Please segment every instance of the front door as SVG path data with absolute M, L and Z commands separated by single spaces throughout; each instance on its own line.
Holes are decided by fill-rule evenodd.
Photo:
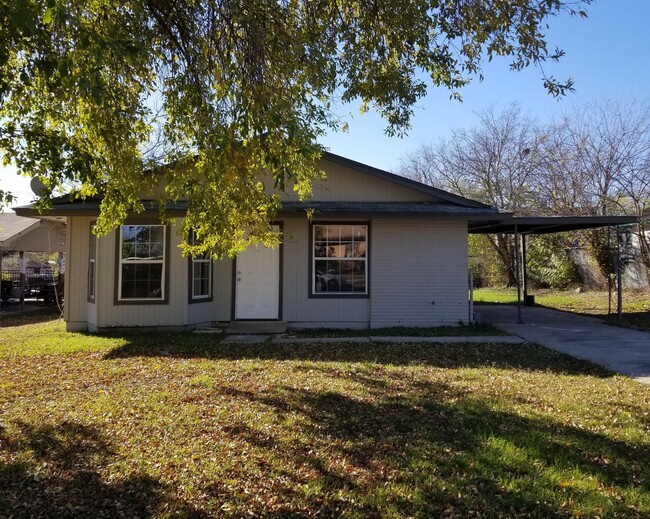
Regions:
M 280 272 L 280 261 L 279 246 L 274 249 L 261 244 L 257 247 L 251 247 L 236 257 L 235 299 L 235 319 L 263 319 L 274 320 L 279 318 Z

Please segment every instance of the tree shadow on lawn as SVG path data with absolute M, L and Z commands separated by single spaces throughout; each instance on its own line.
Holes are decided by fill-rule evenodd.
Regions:
M 594 376 L 604 378 L 612 376 L 613 372 L 589 362 L 533 344 L 481 344 L 478 337 L 476 343 L 458 344 L 447 344 L 399 343 L 398 337 L 395 343 L 370 343 L 358 344 L 335 343 L 313 344 L 302 343 L 286 344 L 275 344 L 267 342 L 258 344 L 222 344 L 217 340 L 191 334 L 173 334 L 161 336 L 128 335 L 120 336 L 126 344 L 111 350 L 103 357 L 107 360 L 134 357 L 149 357 L 200 358 L 220 360 L 258 360 L 281 361 L 345 362 L 399 365 L 417 364 L 446 368 L 480 368 L 519 369 L 529 371 L 549 371 L 561 374 Z
M 624 311 L 620 320 L 615 310 L 612 314 L 602 313 L 590 313 L 586 311 L 581 311 L 577 309 L 559 308 L 553 306 L 537 303 L 533 307 L 546 309 L 567 314 L 572 314 L 598 320 L 610 325 L 633 329 L 639 331 L 650 332 L 650 311 L 642 311 L 634 312 Z
M 370 387 L 370 393 L 381 400 L 373 402 L 334 392 L 318 392 L 286 386 L 266 395 L 229 388 L 215 392 L 273 409 L 281 416 L 301 416 L 303 425 L 298 440 L 294 437 L 289 440 L 274 436 L 264 424 L 235 423 L 227 431 L 259 453 L 268 471 L 285 481 L 281 493 L 285 499 L 305 509 L 328 516 L 337 516 L 354 511 L 358 516 L 473 517 L 478 510 L 486 517 L 554 517 L 571 516 L 585 510 L 586 515 L 641 517 L 650 509 L 650 468 L 640 460 L 650 459 L 649 445 L 633 445 L 573 426 L 541 418 L 533 418 L 495 409 L 485 402 L 468 396 L 445 384 L 418 381 L 407 395 L 388 397 L 382 388 Z M 306 466 L 317 475 L 310 477 L 318 492 L 298 492 Z M 638 494 L 646 494 L 645 503 L 637 503 Z M 261 515 L 273 515 L 261 508 L 253 510 Z
M 616 314 L 607 315 L 603 316 L 604 321 L 608 324 L 615 326 L 620 326 L 646 332 L 650 332 L 650 311 L 645 311 L 641 312 L 623 312 L 623 320 L 619 320 Z
M 110 444 L 96 428 L 72 422 L 65 422 L 53 425 L 36 425 L 20 422 L 14 424 L 19 430 L 10 435 L 0 425 L 0 513 L 3 517 L 20 518 L 81 517 L 93 518 L 134 517 L 150 517 L 170 509 L 180 512 L 186 517 L 205 517 L 190 507 L 176 500 L 169 488 L 147 475 L 130 474 L 111 480 L 107 478 L 107 467 L 117 457 Z
M 642 461 L 650 458 L 649 446 L 630 444 L 573 426 L 542 418 L 525 417 L 500 409 L 447 384 L 422 380 L 396 381 L 398 392 L 360 381 L 366 390 L 364 399 L 333 391 L 317 391 L 289 385 L 277 386 L 266 392 L 242 390 L 222 385 L 209 391 L 210 398 L 227 397 L 229 402 L 242 399 L 259 417 L 269 413 L 277 418 L 276 427 L 256 418 L 245 420 L 232 415 L 228 425 L 220 429 L 219 441 L 236 449 L 221 478 L 205 471 L 200 481 L 194 481 L 201 503 L 192 506 L 175 497 L 183 481 L 182 470 L 172 474 L 173 483 L 165 484 L 148 475 L 129 472 L 129 460 L 120 458 L 107 433 L 72 421 L 53 425 L 35 425 L 14 421 L 11 434 L 0 429 L 0 502 L 0 511 L 8 517 L 152 517 L 159 516 L 204 517 L 217 515 L 270 517 L 307 516 L 349 516 L 478 517 L 477 510 L 485 517 L 563 517 L 585 510 L 587 515 L 642 517 L 650 508 L 650 502 L 639 503 L 639 496 L 650 493 L 650 467 Z M 161 441 L 164 449 L 177 448 L 167 440 Z M 355 372 L 338 374 L 357 381 Z M 203 427 L 208 427 L 210 418 L 205 417 Z M 291 417 L 291 426 L 281 419 Z

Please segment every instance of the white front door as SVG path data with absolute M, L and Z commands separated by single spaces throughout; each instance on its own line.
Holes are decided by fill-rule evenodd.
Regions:
M 280 285 L 279 246 L 274 249 L 261 245 L 257 247 L 251 247 L 237 256 L 236 260 L 235 303 L 235 319 L 279 319 L 279 293 Z

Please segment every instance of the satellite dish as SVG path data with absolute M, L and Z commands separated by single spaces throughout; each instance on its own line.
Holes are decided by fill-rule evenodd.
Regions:
M 39 176 L 35 176 L 31 179 L 30 183 L 30 187 L 32 191 L 36 196 L 41 197 L 43 193 L 44 193 L 46 188 Z

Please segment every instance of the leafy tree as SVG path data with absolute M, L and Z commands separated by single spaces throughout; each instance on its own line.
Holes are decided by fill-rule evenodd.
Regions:
M 44 209 L 61 186 L 72 185 L 72 197 L 103 196 L 97 230 L 103 234 L 124 220 L 127 214 L 145 209 L 141 198 L 155 198 L 162 208 L 183 198 L 189 207 L 183 230 L 195 229 L 201 245 L 184 247 L 190 253 L 236 254 L 252 242 L 275 242 L 278 238 L 267 223 L 278 207 L 278 199 L 265 193 L 260 177 L 268 174 L 279 189 L 293 189 L 302 197 L 309 197 L 311 181 L 321 175 L 315 164 L 321 151 L 316 141 L 325 131 L 340 129 L 341 122 L 332 108 L 334 102 L 360 99 L 364 108 L 375 107 L 387 121 L 387 134 L 403 134 L 408 128 L 413 106 L 430 86 L 448 88 L 452 97 L 460 97 L 460 89 L 480 73 L 483 60 L 507 55 L 514 70 L 560 58 L 563 52 L 549 50 L 544 34 L 547 19 L 562 12 L 586 16 L 582 8 L 591 0 L 496 0 L 489 2 L 454 0 L 313 0 L 93 0 L 0 0 L 0 146 L 6 161 L 14 161 L 23 173 L 42 176 L 46 187 L 40 204 Z M 561 82 L 541 72 L 546 89 L 555 96 L 572 89 L 572 80 Z
M 538 288 L 566 289 L 580 282 L 579 271 L 569 255 L 574 238 L 572 233 L 555 233 L 527 237 L 527 269 L 528 281 L 531 286 Z

